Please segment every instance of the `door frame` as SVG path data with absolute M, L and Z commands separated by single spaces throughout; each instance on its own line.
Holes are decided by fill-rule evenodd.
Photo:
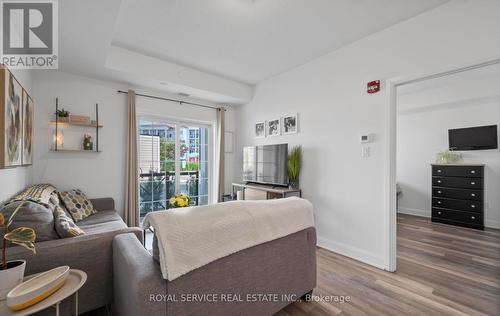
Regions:
M 180 140 L 179 129 L 187 125 L 191 125 L 197 127 L 207 128 L 209 137 L 208 142 L 208 156 L 210 160 L 208 164 L 208 198 L 209 204 L 212 204 L 214 199 L 214 183 L 215 153 L 214 147 L 216 135 L 214 133 L 215 127 L 215 123 L 195 120 L 186 120 L 167 116 L 146 114 L 138 114 L 137 117 L 138 123 L 142 120 L 160 121 L 160 122 L 168 124 L 174 124 L 176 132 L 175 135 L 175 184 L 176 192 L 180 185 L 180 172 L 178 164 L 180 161 Z M 138 137 L 140 134 L 140 123 L 137 127 Z M 138 148 L 140 147 L 138 143 Z
M 385 113 L 386 121 L 385 128 L 388 145 L 386 147 L 385 174 L 385 217 L 386 247 L 385 245 L 386 270 L 392 272 L 396 271 L 397 265 L 397 213 L 396 204 L 397 194 L 396 190 L 397 176 L 396 172 L 397 148 L 397 88 L 404 85 L 447 76 L 493 65 L 500 64 L 500 57 L 466 65 L 423 74 L 419 74 L 410 76 L 393 78 L 386 81 L 386 87 L 387 91 L 386 95 L 387 99 L 385 103 Z

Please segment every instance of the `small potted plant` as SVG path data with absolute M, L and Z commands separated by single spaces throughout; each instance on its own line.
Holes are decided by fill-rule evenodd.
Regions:
M 69 121 L 69 111 L 64 110 L 64 108 L 61 109 L 56 111 L 55 115 L 57 116 L 57 121 L 60 122 L 68 123 Z
M 299 187 L 299 180 L 302 162 L 302 150 L 301 146 L 297 146 L 293 147 L 289 154 L 288 159 L 288 170 L 289 184 L 290 188 L 294 189 L 298 189 Z
M 170 205 L 174 208 L 187 207 L 192 205 L 192 198 L 186 195 L 182 194 L 178 194 L 173 197 L 171 197 L 169 201 Z
M 17 260 L 7 261 L 7 242 L 22 246 L 34 253 L 36 253 L 34 243 L 36 236 L 35 232 L 32 228 L 20 227 L 9 231 L 9 228 L 18 212 L 25 203 L 20 203 L 17 207 L 7 219 L 4 215 L 4 211 L 0 211 L 0 226 L 4 233 L 3 239 L 2 260 L 0 264 L 0 300 L 4 300 L 9 291 L 22 282 L 24 276 L 24 272 L 26 264 L 26 260 Z
M 451 148 L 448 150 L 446 150 L 437 154 L 437 156 L 436 163 L 441 164 L 449 164 L 458 163 L 462 161 L 463 159 L 461 153 L 455 151 Z

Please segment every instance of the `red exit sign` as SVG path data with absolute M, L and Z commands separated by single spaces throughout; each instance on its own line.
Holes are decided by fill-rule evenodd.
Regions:
M 367 83 L 367 92 L 370 94 L 376 93 L 380 91 L 380 80 L 376 80 Z

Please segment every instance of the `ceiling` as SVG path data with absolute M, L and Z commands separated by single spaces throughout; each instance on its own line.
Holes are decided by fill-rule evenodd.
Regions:
M 60 68 L 67 71 L 95 76 L 173 93 L 188 93 L 195 97 L 217 102 L 246 103 L 252 98 L 253 85 L 383 29 L 447 2 L 449 0 L 376 0 L 347 0 L 150 0 L 146 1 L 130 0 L 66 0 L 59 2 Z

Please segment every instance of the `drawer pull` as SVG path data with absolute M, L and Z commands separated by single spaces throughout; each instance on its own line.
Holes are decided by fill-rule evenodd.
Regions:
M 476 183 L 475 182 L 471 182 L 471 185 L 475 185 Z
M 439 180 L 438 179 L 437 183 L 441 183 L 443 181 Z
M 477 195 L 475 193 L 471 193 L 471 196 L 474 197 Z
M 471 219 L 474 220 L 476 219 L 475 216 L 471 216 Z
M 442 202 L 440 201 L 437 202 L 438 204 L 442 204 Z
M 471 170 L 470 172 L 471 174 L 475 174 L 476 173 L 475 170 Z
M 443 192 L 441 191 L 437 191 L 438 194 L 441 194 Z
M 438 212 L 438 215 L 441 215 L 442 213 L 443 212 Z
M 437 172 L 440 173 L 443 171 L 440 169 L 438 169 Z
M 476 206 L 475 205 L 471 205 L 471 208 L 475 208 Z

